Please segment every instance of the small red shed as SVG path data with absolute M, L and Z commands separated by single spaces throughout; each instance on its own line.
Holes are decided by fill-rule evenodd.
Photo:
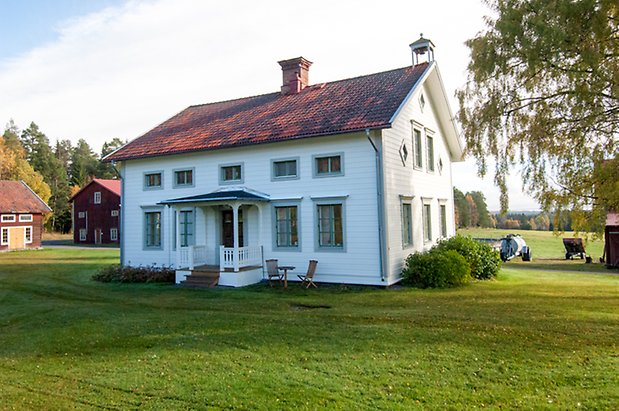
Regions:
M 109 244 L 118 243 L 120 238 L 120 220 L 121 186 L 120 180 L 94 179 L 80 190 L 69 200 L 72 204 L 72 214 L 74 243 L 91 244 Z
M 614 213 L 610 212 L 607 216 L 605 231 L 605 248 L 604 253 L 607 266 L 610 267 L 619 268 L 619 213 Z
M 23 249 L 40 248 L 43 229 L 43 214 L 47 213 L 52 211 L 47 204 L 22 181 L 14 181 L 0 180 L 0 251 L 6 251 Z

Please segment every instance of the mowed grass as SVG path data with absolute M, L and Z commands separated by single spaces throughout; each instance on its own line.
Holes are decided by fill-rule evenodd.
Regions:
M 190 290 L 167 285 L 128 285 L 95 283 L 89 279 L 98 266 L 118 261 L 118 250 L 79 250 L 61 249 L 0 254 L 0 408 L 5 409 L 136 409 L 450 409 L 499 408 L 614 409 L 619 403 L 619 278 L 615 275 L 588 274 L 504 268 L 498 281 L 482 282 L 454 290 L 381 289 L 332 286 L 306 291 L 293 284 L 286 290 L 260 285 L 239 289 Z

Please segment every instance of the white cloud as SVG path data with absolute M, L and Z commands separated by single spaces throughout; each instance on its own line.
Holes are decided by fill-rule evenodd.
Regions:
M 436 55 L 447 90 L 451 94 L 464 83 L 469 52 L 463 43 L 482 28 L 482 17 L 487 11 L 478 0 L 421 2 L 383 1 L 337 1 L 325 0 L 298 2 L 276 1 L 225 1 L 158 0 L 154 1 L 129 1 L 125 4 L 65 22 L 58 27 L 58 39 L 10 60 L 0 61 L 0 121 L 8 122 L 12 117 L 21 128 L 35 121 L 51 140 L 83 138 L 98 150 L 102 143 L 114 137 L 133 139 L 186 107 L 191 105 L 276 91 L 280 85 L 281 71 L 276 61 L 301 55 L 313 61 L 310 77 L 312 83 L 330 81 L 400 67 L 411 64 L 409 45 L 422 32 L 436 44 Z

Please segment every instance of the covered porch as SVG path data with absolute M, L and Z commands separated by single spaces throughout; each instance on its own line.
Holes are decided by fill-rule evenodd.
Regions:
M 180 283 L 193 273 L 205 267 L 219 267 L 219 285 L 240 286 L 261 282 L 263 275 L 263 250 L 262 225 L 265 204 L 269 201 L 269 197 L 265 194 L 244 188 L 238 189 L 221 190 L 201 195 L 173 199 L 162 202 L 173 210 L 174 222 L 173 244 L 171 248 L 175 251 L 171 259 L 176 270 L 176 282 Z

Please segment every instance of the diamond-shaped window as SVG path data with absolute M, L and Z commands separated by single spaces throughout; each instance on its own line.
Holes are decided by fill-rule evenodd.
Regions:
M 406 166 L 406 161 L 408 157 L 408 150 L 404 139 L 401 144 L 399 152 L 404 166 L 405 164 Z

